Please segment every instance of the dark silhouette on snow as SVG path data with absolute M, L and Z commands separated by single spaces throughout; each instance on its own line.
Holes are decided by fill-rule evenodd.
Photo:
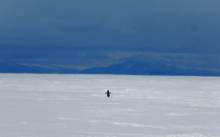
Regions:
M 107 94 L 107 97 L 110 97 L 111 92 L 108 90 L 107 91 L 105 94 Z

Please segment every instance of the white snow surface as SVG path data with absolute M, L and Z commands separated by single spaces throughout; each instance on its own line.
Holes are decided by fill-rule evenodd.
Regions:
M 0 74 L 0 137 L 216 137 L 220 136 L 220 77 L 200 77 L 166 76 L 141 76 L 119 75 L 80 75 L 58 74 Z M 108 88 L 112 94 L 110 98 L 107 98 L 105 93 Z

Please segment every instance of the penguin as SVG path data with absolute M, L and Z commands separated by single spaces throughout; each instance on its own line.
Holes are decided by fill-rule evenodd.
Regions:
M 110 97 L 111 92 L 108 90 L 107 91 L 105 94 L 107 94 L 107 97 Z

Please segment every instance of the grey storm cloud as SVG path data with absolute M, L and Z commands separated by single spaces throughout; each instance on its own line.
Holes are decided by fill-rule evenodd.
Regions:
M 16 45 L 39 46 L 59 46 L 63 47 L 68 46 L 78 48 L 82 48 L 132 50 L 139 50 L 165 52 L 219 52 L 220 34 L 219 36 L 220 25 L 220 18 L 219 11 L 220 2 L 216 0 L 209 1 L 205 0 L 186 0 L 182 1 L 170 0 L 111 0 L 92 0 L 85 0 L 81 1 L 77 0 L 64 0 L 66 1 L 54 0 L 41 1 L 37 0 L 10 0 L 6 1 L 1 1 L 0 12 L 1 24 L 0 22 L 1 40 L 1 44 Z

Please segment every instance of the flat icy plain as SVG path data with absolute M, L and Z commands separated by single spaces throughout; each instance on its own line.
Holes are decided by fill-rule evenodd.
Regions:
M 168 76 L 140 76 L 118 75 L 72 75 L 50 74 L 0 74 L 0 137 L 216 137 L 220 136 L 220 77 L 190 77 Z M 107 98 L 105 93 L 108 88 L 112 94 L 110 98 Z

